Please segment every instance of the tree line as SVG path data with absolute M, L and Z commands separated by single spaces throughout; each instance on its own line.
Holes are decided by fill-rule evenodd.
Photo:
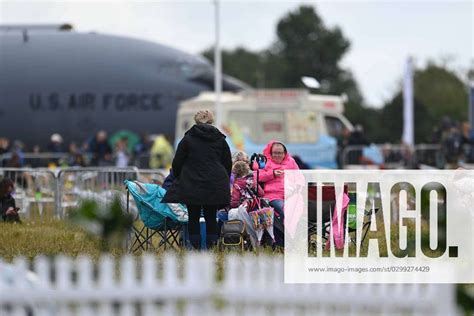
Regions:
M 302 76 L 313 76 L 320 81 L 321 87 L 316 93 L 341 95 L 346 94 L 348 98 L 345 114 L 352 123 L 364 125 L 369 140 L 377 143 L 390 142 L 397 143 L 401 140 L 403 120 L 403 105 L 402 82 L 392 97 L 379 109 L 369 107 L 366 103 L 351 70 L 341 66 L 341 60 L 351 47 L 350 41 L 338 26 L 330 28 L 326 25 L 313 6 L 302 5 L 281 18 L 276 27 L 277 40 L 269 47 L 261 51 L 252 51 L 242 47 L 222 51 L 223 72 L 237 78 L 256 88 L 305 88 L 301 81 Z M 456 121 L 468 120 L 468 91 L 467 86 L 456 72 L 441 64 L 434 62 L 429 62 L 424 68 L 415 70 L 414 79 L 415 98 L 414 102 L 415 128 L 415 141 L 418 143 L 430 141 L 434 129 L 445 115 Z M 212 46 L 201 54 L 213 62 L 214 54 Z M 470 76 L 474 73 L 471 69 Z

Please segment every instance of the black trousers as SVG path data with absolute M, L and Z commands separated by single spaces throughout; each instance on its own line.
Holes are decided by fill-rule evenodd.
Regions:
M 188 230 L 190 235 L 200 235 L 200 224 L 199 220 L 200 220 L 201 209 L 203 209 L 203 212 L 206 223 L 206 235 L 217 235 L 217 229 L 216 214 L 218 207 L 215 205 L 187 205 L 189 221 L 188 222 Z

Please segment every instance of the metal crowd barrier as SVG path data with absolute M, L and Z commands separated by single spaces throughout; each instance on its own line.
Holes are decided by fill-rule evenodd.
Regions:
M 126 195 L 123 189 L 123 179 L 138 180 L 142 182 L 162 184 L 169 171 L 165 169 L 139 169 L 135 167 L 120 169 L 113 167 L 92 167 L 80 168 L 72 167 L 70 168 L 58 168 L 53 170 L 44 168 L 0 168 L 0 178 L 7 177 L 14 181 L 16 190 L 15 195 L 17 206 L 21 208 L 20 213 L 21 217 L 26 218 L 53 216 L 60 218 L 64 218 L 69 210 L 78 205 L 79 200 L 89 198 L 104 202 L 111 201 L 113 196 L 118 193 L 126 203 Z M 367 160 L 358 160 L 360 164 L 349 164 L 354 157 L 361 156 L 364 146 L 347 146 L 341 154 L 343 169 L 356 168 L 382 168 L 386 169 L 407 168 L 407 160 L 418 168 L 423 169 L 437 169 L 446 167 L 443 151 L 441 145 L 421 144 L 415 146 L 410 153 L 405 145 L 378 145 L 377 147 L 384 157 L 383 165 L 372 164 Z M 474 146 L 465 146 L 460 154 L 460 160 L 457 166 L 469 169 L 474 169 L 474 163 L 472 162 Z
M 119 195 L 124 206 L 126 202 L 126 195 L 123 189 L 123 182 L 125 179 L 138 180 L 138 169 L 134 167 L 124 169 L 114 168 L 65 168 L 52 170 L 48 169 L 16 168 L 0 168 L 0 178 L 11 178 L 15 185 L 15 190 L 14 197 L 18 207 L 20 208 L 20 218 L 35 218 L 36 215 L 42 218 L 48 217 L 65 218 L 68 212 L 71 208 L 76 207 L 81 199 L 92 199 L 105 204 L 110 202 L 117 193 Z
M 386 169 L 400 169 L 406 167 L 412 157 L 411 153 L 406 146 L 400 145 L 385 144 L 381 145 L 372 145 L 384 159 L 382 165 L 373 161 L 370 156 L 365 156 L 363 152 L 369 146 L 357 145 L 346 146 L 343 150 L 340 156 L 342 169 L 377 169 L 381 168 Z
M 421 144 L 416 146 L 415 146 L 417 161 L 420 167 L 426 168 L 447 169 L 455 169 L 459 167 L 467 169 L 474 169 L 474 145 L 465 144 L 455 152 L 451 153 L 441 145 L 437 144 Z
M 441 145 L 437 144 L 420 144 L 416 145 L 414 150 L 417 164 L 421 169 L 440 169 L 444 168 L 445 162 L 444 156 L 441 150 Z
M 71 168 L 61 169 L 57 176 L 57 183 L 56 210 L 59 217 L 64 218 L 70 208 L 76 207 L 81 199 L 93 199 L 101 203 L 106 204 L 111 201 L 115 195 L 119 194 L 122 200 L 126 199 L 123 183 L 125 179 L 138 180 L 138 169 L 134 167 L 129 168 Z
M 138 172 L 138 181 L 146 183 L 153 183 L 161 185 L 164 181 L 164 180 L 169 173 L 169 170 L 165 169 L 139 169 Z
M 16 203 L 16 206 L 20 208 L 20 217 L 33 218 L 36 216 L 42 217 L 47 215 L 51 216 L 55 216 L 55 205 L 57 189 L 57 181 L 55 174 L 51 170 L 45 169 L 17 168 L 0 168 L 0 178 L 9 178 L 15 183 L 15 191 L 14 195 Z

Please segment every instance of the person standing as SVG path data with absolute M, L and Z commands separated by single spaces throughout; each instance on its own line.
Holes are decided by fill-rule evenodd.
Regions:
M 112 156 L 112 149 L 109 144 L 107 134 L 105 130 L 100 130 L 96 135 L 89 145 L 89 150 L 92 155 L 91 165 L 96 166 L 109 166 L 113 165 Z
M 172 164 L 173 174 L 175 178 L 164 197 L 161 203 L 185 203 L 188 209 L 189 219 L 188 228 L 190 241 L 195 249 L 199 249 L 201 244 L 200 225 L 199 218 L 203 211 L 206 223 L 206 242 L 209 250 L 217 241 L 217 233 L 216 211 L 230 204 L 230 189 L 229 185 L 232 163 L 230 150 L 223 134 L 213 125 L 214 119 L 212 111 L 198 111 L 194 117 L 196 124 L 191 127 L 179 143 Z
M 158 135 L 155 139 L 152 147 L 150 153 L 150 160 L 149 164 L 151 169 L 169 168 L 173 155 L 173 148 L 164 135 Z
M 363 152 L 363 147 L 370 145 L 369 141 L 365 138 L 363 126 L 358 124 L 354 127 L 354 131 L 350 134 L 347 142 L 347 146 L 354 146 L 354 148 L 348 152 L 347 157 L 347 163 L 353 165 L 362 164 Z
M 127 138 L 123 138 L 116 142 L 114 155 L 115 159 L 115 166 L 118 168 L 124 168 L 128 167 L 130 158 L 130 156 L 127 149 Z

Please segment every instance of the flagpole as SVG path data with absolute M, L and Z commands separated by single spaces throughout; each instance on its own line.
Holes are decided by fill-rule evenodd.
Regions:
M 215 81 L 214 85 L 215 91 L 215 124 L 217 128 L 222 129 L 222 114 L 221 103 L 222 81 L 222 65 L 220 43 L 220 7 L 219 0 L 214 0 L 215 8 L 215 36 L 214 59 L 214 63 Z

